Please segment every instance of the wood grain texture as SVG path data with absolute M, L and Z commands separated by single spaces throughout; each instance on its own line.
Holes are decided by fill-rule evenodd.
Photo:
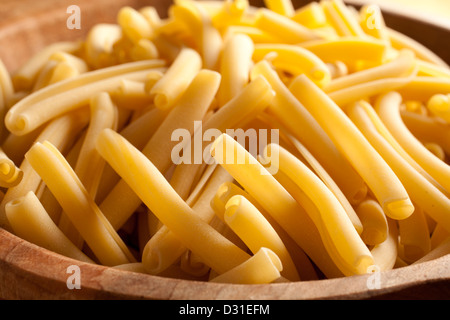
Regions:
M 261 299 L 265 300 L 284 299 L 450 299 L 450 254 L 438 260 L 380 273 L 380 289 L 368 289 L 367 282 L 370 275 L 338 279 L 266 285 L 232 285 L 185 281 L 138 274 L 80 262 L 59 255 L 24 241 L 0 228 L 0 298 L 7 299 L 206 299 L 228 300 L 241 299 Z M 44 46 L 56 41 L 78 39 L 83 37 L 93 24 L 101 22 L 113 22 L 120 7 L 127 5 L 138 7 L 145 5 L 158 5 L 162 15 L 170 3 L 166 1 L 130 0 L 79 0 L 75 3 L 82 9 L 82 30 L 70 30 L 66 28 L 68 2 L 57 0 L 2 0 L 0 4 L 0 57 L 11 71 L 15 70 L 33 54 Z M 429 40 L 436 37 L 450 38 L 450 31 L 427 24 L 427 30 L 416 26 L 422 24 L 407 19 L 399 15 L 391 15 L 386 19 L 392 27 L 408 31 L 414 30 L 419 40 L 425 38 Z M 67 268 L 72 265 L 78 265 L 81 270 L 81 290 L 69 290 L 66 284 L 68 277 Z M 450 62 L 450 49 L 442 50 L 439 41 L 434 40 L 427 45 Z M 261 4 L 262 1 L 254 0 L 251 4 Z M 306 1 L 293 1 L 299 6 Z

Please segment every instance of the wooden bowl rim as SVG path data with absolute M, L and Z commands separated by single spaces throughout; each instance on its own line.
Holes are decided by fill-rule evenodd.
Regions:
M 110 299 L 191 300 L 289 300 L 322 299 L 368 299 L 403 291 L 418 285 L 431 285 L 437 282 L 450 281 L 450 254 L 435 260 L 379 273 L 380 288 L 369 289 L 367 284 L 372 274 L 333 279 L 254 285 L 225 284 L 167 278 L 121 270 L 103 266 L 81 262 L 58 254 L 28 242 L 3 229 L 0 229 L 0 242 L 7 245 L 0 246 L 0 266 L 14 273 L 14 277 L 25 278 L 35 284 L 44 279 L 55 284 L 52 292 L 45 292 L 45 283 L 37 285 L 44 288 L 43 297 L 57 299 L 87 297 Z M 72 265 L 79 266 L 81 271 L 81 290 L 68 290 L 66 282 L 68 278 L 67 267 Z M 39 257 L 39 260 L 30 261 L 29 257 Z

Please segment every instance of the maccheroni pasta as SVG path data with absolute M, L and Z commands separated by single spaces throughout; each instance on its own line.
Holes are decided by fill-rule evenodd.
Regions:
M 253 7 L 248 0 L 175 0 L 164 17 L 154 7 L 123 7 L 117 14 L 117 23 L 95 25 L 81 41 L 55 43 L 44 48 L 19 69 L 10 71 L 0 63 L 0 226 L 30 242 L 81 262 L 158 276 L 218 283 L 261 284 L 315 280 L 368 274 L 432 260 L 450 253 L 450 67 L 432 52 L 414 40 L 388 28 L 378 6 L 365 6 L 358 10 L 339 0 L 322 0 L 297 9 L 290 0 L 265 0 L 265 8 Z

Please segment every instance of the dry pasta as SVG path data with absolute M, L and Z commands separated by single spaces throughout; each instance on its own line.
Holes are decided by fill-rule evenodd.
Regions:
M 418 42 L 387 27 L 379 6 L 367 5 L 358 10 L 339 0 L 325 0 L 298 7 L 290 0 L 264 0 L 265 8 L 255 7 L 249 0 L 174 0 L 164 15 L 154 7 L 124 7 L 116 14 L 116 22 L 95 24 L 79 42 L 57 42 L 41 49 L 21 67 L 11 72 L 0 60 L 0 226 L 33 243 L 73 259 L 142 274 L 215 283 L 262 284 L 353 276 L 377 270 L 385 271 L 438 258 L 450 253 L 450 68 L 441 58 Z

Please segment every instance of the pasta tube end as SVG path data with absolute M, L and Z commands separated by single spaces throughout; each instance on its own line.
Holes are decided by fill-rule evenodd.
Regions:
M 412 215 L 415 209 L 414 206 L 409 198 L 406 199 L 398 200 L 397 200 L 390 202 L 385 203 L 383 207 L 385 214 L 395 220 L 402 220 L 407 218 Z

